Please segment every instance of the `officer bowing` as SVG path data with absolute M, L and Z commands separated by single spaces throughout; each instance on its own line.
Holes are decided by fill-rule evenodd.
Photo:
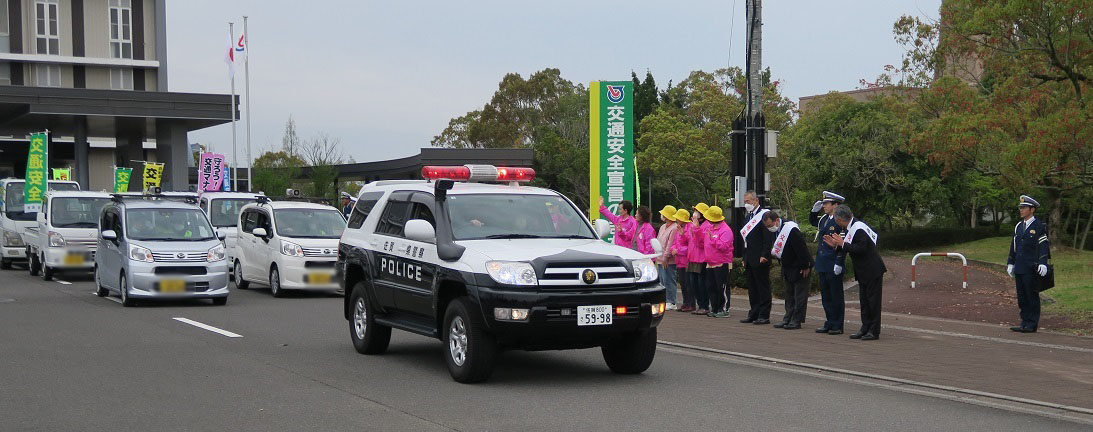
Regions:
M 825 312 L 826 320 L 822 326 L 816 329 L 816 333 L 826 333 L 832 335 L 843 334 L 845 310 L 843 279 L 843 271 L 845 264 L 846 254 L 844 250 L 834 248 L 822 240 L 825 235 L 846 236 L 846 229 L 838 225 L 834 218 L 834 210 L 845 201 L 844 197 L 833 192 L 823 191 L 822 200 L 816 202 L 812 208 L 809 219 L 812 225 L 818 228 L 817 240 L 818 246 L 815 267 L 819 279 L 822 303 Z
M 1021 325 L 1010 327 L 1012 331 L 1023 333 L 1033 333 L 1037 331 L 1041 308 L 1039 295 L 1040 279 L 1048 274 L 1048 261 L 1050 257 L 1050 247 L 1047 224 L 1033 216 L 1040 203 L 1026 195 L 1021 195 L 1018 208 L 1021 220 L 1016 226 L 1007 261 L 1007 273 L 1016 280 L 1017 299 L 1020 311 Z

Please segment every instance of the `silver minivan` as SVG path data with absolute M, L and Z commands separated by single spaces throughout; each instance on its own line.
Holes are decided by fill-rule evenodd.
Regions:
M 182 199 L 160 195 L 128 196 L 114 194 L 112 202 L 104 207 L 99 222 L 98 250 L 95 256 L 95 278 L 98 295 L 104 297 L 113 292 L 120 293 L 123 306 L 132 306 L 137 299 L 211 299 L 214 305 L 226 305 L 228 294 L 228 267 L 224 245 L 206 216 L 192 199 Z

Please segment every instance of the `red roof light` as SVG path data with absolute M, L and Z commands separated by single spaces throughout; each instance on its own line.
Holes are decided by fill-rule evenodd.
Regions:
M 422 177 L 428 180 L 451 179 L 449 180 L 465 181 L 470 178 L 470 169 L 465 166 L 426 166 L 422 168 Z
M 529 182 L 533 180 L 535 176 L 535 172 L 533 168 L 510 167 L 497 167 L 497 181 L 510 182 Z

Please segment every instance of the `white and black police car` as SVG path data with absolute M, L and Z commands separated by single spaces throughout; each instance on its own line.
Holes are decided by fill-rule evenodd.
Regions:
M 656 268 L 649 256 L 603 241 L 611 227 L 601 219 L 594 226 L 569 199 L 552 190 L 521 185 L 535 177 L 533 169 L 468 165 L 423 168 L 423 180 L 378 181 L 363 186 L 340 242 L 335 274 L 346 291 L 344 310 L 354 348 L 362 354 L 378 354 L 387 350 L 393 328 L 440 339 L 446 347 L 446 361 L 452 377 L 459 382 L 479 382 L 489 378 L 499 349 L 554 350 L 599 347 L 610 370 L 622 374 L 640 374 L 650 366 L 656 350 L 657 328 L 665 309 L 665 290 L 658 280 Z

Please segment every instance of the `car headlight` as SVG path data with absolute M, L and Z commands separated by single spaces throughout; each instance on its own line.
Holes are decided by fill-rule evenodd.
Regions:
M 65 246 L 65 241 L 63 237 L 60 233 L 51 231 L 48 233 L 49 245 L 51 247 L 61 247 Z
M 224 245 L 218 245 L 208 250 L 207 255 L 207 261 L 210 262 L 224 260 L 226 256 L 225 249 Z
M 502 284 L 524 286 L 533 286 L 537 285 L 537 278 L 534 269 L 529 263 L 523 262 L 493 261 L 486 262 L 486 269 L 488 273 L 495 282 Z
M 7 230 L 3 230 L 3 238 L 4 246 L 13 247 L 24 247 L 25 245 L 20 235 L 15 232 Z
M 651 259 L 640 259 L 638 260 L 633 260 L 632 264 L 634 272 L 635 282 L 637 283 L 652 282 L 657 280 L 658 276 L 657 268 Z
M 289 242 L 281 240 L 281 253 L 288 256 L 299 257 L 304 257 L 302 247 L 294 243 Z
M 140 246 L 130 245 L 129 248 L 129 258 L 132 260 L 146 262 L 154 262 L 154 260 L 151 251 L 148 249 Z

